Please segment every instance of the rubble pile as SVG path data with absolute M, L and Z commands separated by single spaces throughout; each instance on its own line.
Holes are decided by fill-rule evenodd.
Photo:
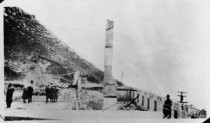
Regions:
M 92 110 L 101 110 L 103 107 L 103 94 L 98 91 L 84 90 L 83 90 L 80 95 L 80 103 L 82 108 L 84 108 Z
M 59 101 L 65 101 L 69 102 L 72 101 L 76 101 L 76 97 L 77 99 L 76 95 L 76 91 L 74 90 L 64 89 L 63 88 L 61 92 L 60 90 L 60 94 L 58 98 Z
M 103 106 L 103 94 L 98 91 L 84 90 L 80 90 L 82 91 L 78 93 L 77 90 L 73 90 L 65 89 L 60 93 L 59 101 L 63 101 L 72 102 L 73 104 L 73 110 L 101 110 Z

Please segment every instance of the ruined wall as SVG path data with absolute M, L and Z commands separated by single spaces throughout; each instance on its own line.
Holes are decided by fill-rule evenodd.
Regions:
M 144 91 L 140 90 L 132 92 L 134 93 L 134 94 L 132 98 L 135 98 L 139 93 L 139 98 L 137 100 L 137 105 L 143 109 L 143 110 L 150 111 L 162 111 L 163 104 L 165 100 L 163 100 L 165 99 L 161 97 L 156 95 L 149 92 Z
M 66 89 L 67 90 L 63 91 L 61 95 L 62 95 L 59 99 L 59 101 L 65 101 L 70 103 L 69 107 L 64 108 L 66 109 L 75 110 L 102 110 L 103 106 L 103 94 L 98 91 L 85 90 L 81 90 L 81 93 L 80 91 L 78 95 L 78 92 L 76 90 L 72 90 Z M 76 97 L 79 95 L 79 98 Z
M 133 100 L 139 93 L 139 97 L 136 102 L 137 102 L 137 105 L 142 109 L 146 111 L 157 111 L 162 112 L 164 103 L 166 99 L 165 97 L 158 96 L 152 93 L 140 90 L 136 90 L 138 91 L 133 91 L 130 95 Z M 175 118 L 185 118 L 200 117 L 205 117 L 206 115 L 205 111 L 202 111 L 195 108 L 186 104 L 182 104 L 178 102 L 176 102 L 172 100 L 172 109 L 171 116 Z
M 119 90 L 121 91 L 116 91 L 116 96 L 117 94 L 118 101 L 130 101 L 131 99 L 131 92 L 129 91 L 123 91 Z

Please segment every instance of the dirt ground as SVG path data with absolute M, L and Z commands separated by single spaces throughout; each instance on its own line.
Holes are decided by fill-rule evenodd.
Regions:
M 83 122 L 97 122 L 95 123 L 114 122 L 112 123 L 119 122 L 123 123 L 126 122 L 142 122 L 148 123 L 156 121 L 166 122 L 168 121 L 167 119 L 163 120 L 162 117 L 162 112 L 144 111 L 132 111 L 100 110 L 95 111 L 91 110 L 84 110 L 76 111 L 71 109 L 72 105 L 73 105 L 72 102 L 63 102 L 51 103 L 39 102 L 25 103 L 25 104 L 20 101 L 21 102 L 13 102 L 11 108 L 5 108 L 4 111 L 4 116 L 11 117 L 35 118 L 47 119 L 49 120 L 23 120 L 19 121 L 15 120 L 11 122 L 14 123 L 31 123 L 29 122 L 38 123 L 56 123 Z M 185 119 L 180 120 L 176 120 L 174 121 L 173 119 L 169 121 L 172 122 L 182 122 L 186 123 L 189 122 L 189 120 Z M 203 122 L 204 120 L 205 119 L 200 119 L 198 120 L 190 120 L 192 123 L 197 122 Z M 41 98 L 45 98 L 43 97 L 38 97 Z M 10 122 L 12 121 L 8 121 L 6 122 Z

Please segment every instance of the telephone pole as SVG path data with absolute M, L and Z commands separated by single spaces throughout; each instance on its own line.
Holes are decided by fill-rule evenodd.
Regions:
M 177 96 L 181 97 L 180 98 L 180 101 L 178 102 L 183 103 L 189 103 L 187 102 L 182 101 L 185 99 L 183 98 L 187 96 L 183 95 L 184 93 L 188 93 L 187 92 L 179 91 L 181 92 L 177 92 L 181 94 Z
M 121 78 L 121 82 L 123 82 L 124 71 L 123 73 L 122 71 Z

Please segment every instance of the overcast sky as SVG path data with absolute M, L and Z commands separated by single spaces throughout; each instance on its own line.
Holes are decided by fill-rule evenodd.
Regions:
M 4 5 L 17 6 L 30 14 L 34 14 L 38 20 L 59 38 L 80 55 L 91 62 L 103 71 L 104 59 L 105 29 L 106 19 L 114 20 L 115 25 L 114 30 L 113 73 L 114 77 L 120 80 L 122 72 L 124 72 L 123 81 L 126 85 L 130 85 L 141 89 L 150 91 L 162 96 L 169 94 L 175 100 L 179 100 L 177 91 L 188 91 L 186 101 L 187 101 L 199 108 L 206 108 L 207 92 L 207 84 L 210 80 L 210 54 L 209 31 L 210 27 L 209 24 L 210 20 L 207 15 L 209 11 L 209 2 L 190 0 L 104 0 L 58 0 L 26 0 L 20 0 L 19 2 L 12 0 L 7 0 Z

